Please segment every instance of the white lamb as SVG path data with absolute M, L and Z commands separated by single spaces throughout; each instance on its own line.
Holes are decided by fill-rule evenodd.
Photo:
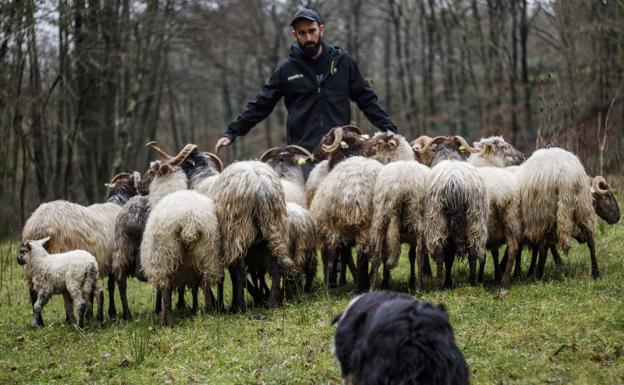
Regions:
M 32 288 L 37 297 L 33 307 L 33 316 L 31 326 L 36 327 L 44 326 L 41 315 L 42 309 L 51 297 L 56 294 L 63 294 L 66 314 L 66 322 L 73 323 L 75 321 L 72 303 L 76 306 L 79 318 L 78 326 L 83 328 L 86 311 L 92 309 L 91 298 L 97 291 L 98 311 L 98 321 L 102 321 L 103 303 L 103 291 L 101 286 L 96 258 L 89 252 L 82 250 L 77 250 L 56 254 L 49 254 L 44 247 L 51 237 L 47 237 L 42 239 L 25 241 L 21 245 L 17 259 L 18 263 L 25 266 L 25 279 L 32 284 Z

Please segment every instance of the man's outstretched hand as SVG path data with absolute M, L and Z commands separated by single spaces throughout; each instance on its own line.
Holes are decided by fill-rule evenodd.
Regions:
M 215 146 L 215 152 L 217 155 L 221 147 L 225 146 L 229 146 L 227 145 L 231 144 L 231 140 L 229 138 L 225 137 L 220 137 Z

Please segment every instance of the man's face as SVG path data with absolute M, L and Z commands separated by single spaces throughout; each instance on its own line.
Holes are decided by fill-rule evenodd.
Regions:
M 319 25 L 317 22 L 303 19 L 296 22 L 294 26 L 293 36 L 294 36 L 301 47 L 307 55 L 314 56 L 320 47 L 322 37 L 324 33 L 324 24 Z

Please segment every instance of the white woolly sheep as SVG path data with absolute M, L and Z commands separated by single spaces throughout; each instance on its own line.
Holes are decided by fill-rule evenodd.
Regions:
M 554 244 L 558 249 L 566 251 L 570 248 L 570 239 L 576 235 L 583 235 L 587 241 L 590 251 L 592 277 L 598 278 L 600 273 L 595 253 L 593 234 L 593 216 L 592 195 L 584 168 L 577 157 L 573 154 L 561 148 L 549 148 L 535 151 L 520 167 L 516 173 L 520 184 L 520 205 L 525 239 L 538 246 L 539 256 L 537 271 L 537 278 L 541 277 L 546 257 L 546 253 L 549 245 Z
M 39 240 L 26 240 L 22 242 L 17 260 L 20 265 L 25 265 L 24 274 L 28 283 L 36 294 L 36 298 L 33 308 L 33 316 L 31 324 L 34 328 L 44 326 L 41 311 L 53 294 L 62 294 L 64 298 L 66 317 L 66 322 L 75 323 L 73 305 L 75 305 L 78 315 L 78 326 L 82 328 L 84 324 L 85 314 L 92 309 L 91 298 L 97 295 L 98 308 L 97 317 L 98 321 L 102 321 L 103 315 L 103 293 L 99 277 L 97 262 L 95 257 L 87 251 L 81 250 L 75 250 L 63 253 L 49 254 L 43 246 L 50 240 L 50 236 Z
M 491 252 L 494 265 L 495 279 L 506 287 L 510 282 L 514 259 L 508 259 L 502 278 L 499 269 L 498 250 L 503 244 L 507 244 L 506 255 L 515 256 L 519 248 L 519 242 L 521 241 L 522 231 L 520 215 L 519 184 L 515 174 L 503 168 L 491 167 L 476 167 L 483 181 L 487 192 L 489 203 L 488 233 L 487 248 Z M 479 279 L 483 280 L 483 271 L 485 263 L 485 256 L 480 262 Z
M 284 193 L 277 173 L 267 164 L 257 161 L 241 161 L 229 165 L 215 181 L 212 187 L 212 192 L 216 205 L 216 210 L 221 232 L 223 265 L 229 267 L 234 293 L 232 303 L 233 310 L 243 310 L 245 304 L 243 295 L 246 278 L 246 270 L 244 256 L 253 243 L 259 240 L 266 240 L 268 248 L 277 265 L 288 274 L 296 266 L 288 254 L 288 225 Z M 271 276 L 276 282 L 279 277 Z
M 431 169 L 415 161 L 397 161 L 384 166 L 379 173 L 376 180 L 373 199 L 373 213 L 370 230 L 373 256 L 371 270 L 371 290 L 375 290 L 377 272 L 380 264 L 384 262 L 384 282 L 381 288 L 386 288 L 388 284 L 389 271 L 396 266 L 401 252 L 401 242 L 408 242 L 410 246 L 410 287 L 414 287 L 415 283 L 414 267 L 416 255 L 416 245 L 423 246 L 423 242 L 421 234 L 421 225 L 423 202 L 426 192 L 426 180 Z
M 476 167 L 502 167 L 515 166 L 521 164 L 525 159 L 523 154 L 512 145 L 504 140 L 503 136 L 491 136 L 493 137 L 483 138 L 480 141 L 472 143 L 474 147 L 483 150 L 469 155 L 468 162 Z
M 484 254 L 488 233 L 488 199 L 483 180 L 478 173 L 475 167 L 464 162 L 453 160 L 444 160 L 432 168 L 427 184 L 428 188 L 423 221 L 427 224 L 423 227 L 428 251 L 432 254 L 437 266 L 437 288 L 442 288 L 443 261 L 446 265 L 445 287 L 452 287 L 452 277 L 451 272 L 455 254 L 462 255 L 468 254 L 469 270 L 469 279 L 473 286 L 477 282 L 476 267 L 477 259 Z M 418 289 L 422 289 L 422 275 L 419 270 L 419 278 Z M 419 269 L 421 264 L 419 260 Z
M 109 186 L 111 190 L 106 203 L 96 204 L 86 206 L 62 200 L 53 201 L 41 204 L 27 220 L 22 231 L 22 240 L 41 239 L 50 236 L 47 250 L 51 253 L 57 253 L 79 249 L 88 251 L 95 256 L 98 263 L 98 270 L 101 277 L 108 277 L 109 306 L 108 313 L 111 318 L 115 317 L 116 313 L 113 295 L 115 282 L 111 269 L 111 263 L 114 246 L 114 228 L 117 216 L 121 210 L 121 206 L 127 202 L 129 198 L 137 194 L 137 185 L 141 176 L 136 172 L 132 174 L 123 173 L 115 176 Z

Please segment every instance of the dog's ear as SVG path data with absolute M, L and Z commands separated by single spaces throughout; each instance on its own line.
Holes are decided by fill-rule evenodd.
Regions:
M 342 317 L 344 313 L 339 313 L 339 314 L 332 318 L 331 324 L 334 325 L 338 323 Z

